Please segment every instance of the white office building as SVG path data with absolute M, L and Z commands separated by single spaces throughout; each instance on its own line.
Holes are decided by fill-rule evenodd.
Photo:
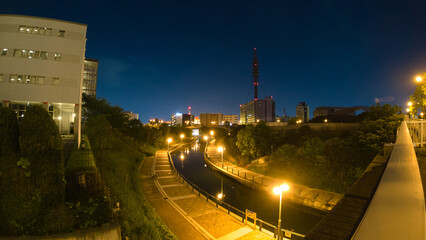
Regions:
M 80 143 L 82 87 L 87 25 L 59 20 L 37 17 L 0 14 L 0 98 L 2 106 L 14 109 L 18 114 L 19 118 L 25 115 L 26 108 L 30 105 L 42 105 L 48 110 L 57 124 L 62 135 L 75 135 Z

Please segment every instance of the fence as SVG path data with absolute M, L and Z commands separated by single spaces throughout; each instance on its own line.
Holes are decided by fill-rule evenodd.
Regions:
M 413 120 L 409 121 L 406 121 L 408 129 L 410 133 L 411 137 L 414 147 L 421 147 L 425 144 L 426 144 L 425 138 L 426 136 L 426 126 L 424 126 L 426 123 L 426 121 L 422 120 Z
M 182 181 L 188 187 L 193 191 L 198 192 L 198 196 L 204 195 L 206 198 L 206 202 L 210 201 L 215 204 L 217 208 L 220 208 L 227 212 L 229 215 L 239 220 L 248 225 L 250 225 L 256 229 L 269 235 L 273 235 L 276 239 L 278 231 L 276 226 L 258 218 L 256 220 L 255 226 L 254 223 L 254 219 L 248 218 L 246 222 L 246 212 L 238 209 L 229 204 L 222 201 L 215 196 L 205 191 L 193 183 L 180 173 L 175 167 L 170 152 L 168 152 L 168 156 L 169 162 L 174 172 Z M 281 233 L 280 236 L 292 236 L 286 238 L 295 239 L 303 239 L 305 235 L 298 233 L 289 230 L 281 229 Z M 177 150 L 176 148 L 171 151 Z

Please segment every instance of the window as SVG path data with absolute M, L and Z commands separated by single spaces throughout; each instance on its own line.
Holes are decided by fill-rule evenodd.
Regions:
M 34 58 L 39 59 L 40 57 L 40 51 L 35 51 L 34 54 Z
M 29 50 L 28 53 L 28 58 L 34 58 L 34 51 L 33 50 Z
M 61 53 L 55 53 L 54 57 L 55 55 L 54 59 L 57 61 L 61 61 Z
M 32 34 L 39 34 L 39 27 L 32 27 Z
M 46 60 L 48 56 L 48 53 L 44 51 L 42 51 L 40 55 L 40 59 L 42 59 Z
M 41 35 L 45 35 L 45 28 L 40 28 L 39 31 L 40 36 Z
M 23 75 L 18 75 L 17 77 L 17 81 L 18 83 L 22 83 L 23 77 Z
M 20 25 L 19 28 L 19 32 L 21 33 L 25 33 L 26 26 L 24 25 Z
M 22 50 L 21 57 L 22 57 L 26 58 L 28 53 L 28 51 L 26 50 Z
M 37 76 L 36 83 L 37 84 L 43 84 L 44 82 L 44 77 L 42 76 Z
M 45 28 L 45 35 L 51 36 L 51 33 L 52 29 L 50 28 Z
M 18 76 L 15 74 L 11 74 L 10 77 L 9 81 L 12 82 L 16 82 Z
M 24 83 L 29 84 L 31 80 L 30 81 L 31 76 L 27 75 L 24 77 Z
M 9 49 L 4 48 L 3 50 L 2 48 L 1 55 L 2 56 L 8 55 L 7 54 L 7 50 Z
M 65 35 L 65 30 L 59 30 L 58 35 L 58 37 L 64 37 Z
M 26 26 L 26 31 L 24 32 L 28 33 L 31 33 L 32 30 L 30 26 Z
M 3 82 L 3 74 L 0 74 L 0 82 Z
M 15 49 L 14 52 L 14 57 L 21 57 L 22 55 L 22 50 L 18 49 Z
M 55 86 L 59 85 L 59 81 L 60 83 L 59 78 L 53 78 L 52 81 L 52 85 L 56 85 Z
M 35 84 L 36 80 L 36 76 L 31 76 L 30 78 L 30 82 L 28 83 Z

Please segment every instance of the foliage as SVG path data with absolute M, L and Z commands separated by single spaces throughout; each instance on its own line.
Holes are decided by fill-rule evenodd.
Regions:
M 296 125 L 297 121 L 300 120 L 300 119 L 296 117 L 294 117 L 290 118 L 290 120 L 288 121 L 288 125 Z
M 17 119 L 16 114 L 12 109 L 4 107 L 0 107 L 0 137 L 1 135 L 0 142 L 0 155 L 10 154 L 18 152 L 19 148 L 19 132 Z
M 91 140 L 92 146 L 96 161 L 96 164 L 111 193 L 111 201 L 114 203 L 118 202 L 120 206 L 119 214 L 119 220 L 122 230 L 122 237 L 132 239 L 176 239 L 176 237 L 167 229 L 144 197 L 140 184 L 138 174 L 139 166 L 145 157 L 140 150 L 144 148 L 140 146 L 135 142 L 132 142 L 127 138 L 118 133 L 114 133 L 109 136 L 109 141 L 115 148 L 102 148 L 98 141 Z M 93 139 L 95 136 L 89 134 L 89 139 Z M 88 129 L 88 132 L 94 133 Z
M 413 94 L 414 95 L 410 95 L 410 100 L 413 104 L 414 105 L 410 106 L 410 114 L 416 116 L 418 112 L 417 112 L 420 107 L 421 111 L 421 112 L 425 113 L 426 111 L 426 85 L 425 79 L 426 77 L 426 73 L 423 73 L 423 81 L 422 79 L 421 83 L 418 83 Z
M 301 149 L 301 156 L 302 156 L 304 160 L 308 161 L 313 164 L 323 164 L 324 162 L 324 157 L 325 145 L 323 141 L 319 138 L 317 137 L 313 137 L 306 141 L 304 145 Z
M 102 150 L 106 149 L 110 147 L 109 139 L 112 134 L 111 125 L 106 116 L 102 114 L 89 118 L 87 125 L 87 129 L 85 129 L 88 135 L 92 136 L 93 142 L 97 144 L 101 150 Z
M 238 148 L 240 152 L 242 157 L 246 158 L 251 159 L 255 158 L 256 154 L 254 137 L 253 136 L 255 128 L 254 126 L 250 124 L 251 125 L 247 125 L 245 129 L 242 129 L 238 132 L 237 137 L 236 145 Z
M 268 127 L 267 127 L 266 123 L 262 121 L 255 126 L 251 125 L 246 126 L 246 128 L 242 129 L 238 132 L 237 137 L 236 145 L 241 153 L 242 156 L 248 160 L 258 158 L 270 153 L 271 151 L 271 146 L 274 141 L 273 140 L 272 130 Z

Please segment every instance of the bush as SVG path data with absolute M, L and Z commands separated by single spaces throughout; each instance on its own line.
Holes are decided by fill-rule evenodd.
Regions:
M 0 154 L 1 156 L 12 153 L 17 153 L 19 149 L 19 132 L 17 118 L 15 112 L 9 108 L 1 107 L 0 110 Z

